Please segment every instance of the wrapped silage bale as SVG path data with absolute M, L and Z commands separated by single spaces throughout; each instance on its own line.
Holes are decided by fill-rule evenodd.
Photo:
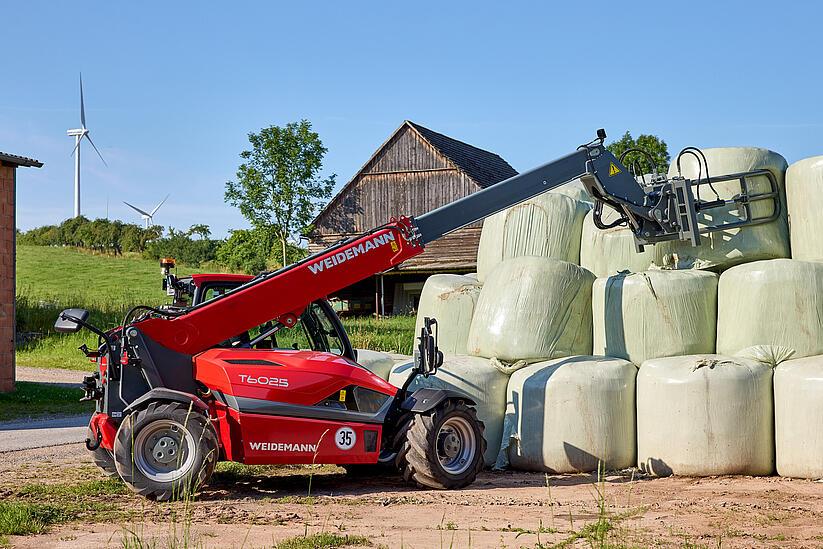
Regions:
M 504 261 L 491 272 L 481 291 L 472 321 L 467 344 L 469 354 L 511 362 L 522 360 L 533 362 L 545 359 L 591 354 L 592 339 L 591 289 L 595 276 L 587 270 L 568 262 L 541 257 L 520 257 Z
M 790 229 L 791 253 L 793 259 L 823 261 L 823 247 L 820 243 L 820 236 L 823 232 L 823 165 L 823 156 L 816 156 L 798 161 L 789 166 L 786 175 L 786 190 Z
M 770 475 L 774 469 L 774 446 L 772 380 L 772 368 L 760 362 L 741 358 L 707 354 L 653 359 L 642 363 L 637 376 L 637 446 L 639 467 L 646 472 L 661 476 L 672 474 L 688 476 L 702 476 L 736 474 L 753 475 Z
M 387 381 L 391 371 L 395 363 L 391 356 L 382 352 L 364 349 L 357 349 L 357 363 Z
M 575 356 L 532 364 L 512 374 L 507 391 L 507 405 L 502 446 L 497 465 L 502 468 L 508 463 L 516 469 L 562 473 L 596 471 L 599 466 L 606 469 L 620 469 L 633 466 L 635 462 L 635 380 L 637 369 L 632 363 L 621 359 L 592 356 Z
M 622 271 L 638 272 L 647 270 L 651 267 L 677 266 L 673 254 L 675 247 L 674 242 L 664 242 L 654 245 L 645 246 L 644 252 L 636 252 L 634 237 L 629 228 L 620 226 L 602 230 L 594 225 L 593 212 L 589 212 L 584 219 L 582 231 L 580 255 L 580 265 L 592 272 L 599 277 L 607 277 Z M 619 213 L 605 205 L 600 219 L 607 224 L 616 221 L 619 217 Z
M 713 177 L 748 171 L 767 169 L 775 176 L 780 193 L 781 209 L 779 218 L 773 222 L 711 233 L 703 235 L 701 246 L 693 247 L 687 242 L 677 242 L 676 247 L 680 262 L 700 268 L 722 270 L 741 263 L 758 260 L 789 257 L 790 253 L 788 228 L 785 201 L 784 178 L 788 162 L 780 155 L 767 149 L 746 147 L 702 148 L 708 164 L 709 174 Z M 711 209 L 697 214 L 699 226 L 704 226 L 709 223 L 738 221 L 737 206 L 731 205 L 724 208 Z M 682 176 L 695 180 L 699 176 L 698 160 L 691 155 L 684 155 L 681 159 Z M 713 184 L 721 199 L 730 199 L 741 192 L 739 182 L 733 181 Z M 766 175 L 748 179 L 749 194 L 771 191 Z M 773 214 L 773 204 L 767 200 L 751 203 L 753 217 L 767 216 Z M 715 195 L 707 185 L 703 185 L 700 190 L 702 200 L 715 200 Z M 673 162 L 669 170 L 670 177 L 678 174 L 677 164 Z
M 437 326 L 438 345 L 440 350 L 448 354 L 466 354 L 466 342 L 476 303 L 482 287 L 475 278 L 451 274 L 439 274 L 428 277 L 424 285 L 418 306 L 414 337 L 419 335 L 426 317 L 434 318 L 438 321 Z
M 465 394 L 476 402 L 477 417 L 485 424 L 484 436 L 487 444 L 484 460 L 487 466 L 493 466 L 500 447 L 506 404 L 506 391 L 508 376 L 500 371 L 487 359 L 477 357 L 456 355 L 447 355 L 437 373 L 426 378 L 418 375 L 409 387 L 413 391 L 420 388 L 434 388 L 458 391 Z M 411 373 L 414 363 L 408 362 L 394 366 L 388 382 L 400 388 Z
M 606 278 L 598 278 L 593 285 L 592 296 L 593 320 L 593 353 L 626 359 L 638 364 L 653 358 L 715 352 L 716 311 L 718 276 L 710 272 L 691 270 L 677 271 L 653 270 L 634 274 L 622 273 Z
M 580 242 L 583 219 L 590 205 L 562 194 L 547 192 L 486 218 L 483 224 L 477 255 L 477 266 L 478 280 L 484 282 L 496 265 L 507 259 L 522 256 L 538 256 L 559 259 L 576 264 L 579 262 Z
M 721 274 L 718 289 L 717 353 L 733 355 L 746 348 L 759 345 L 782 346 L 794 351 L 794 358 L 823 354 L 823 263 L 785 259 L 777 259 L 738 265 Z
M 593 199 L 583 185 L 580 179 L 576 179 L 567 183 L 555 188 L 548 192 L 558 194 L 562 194 L 579 201 L 588 203 L 592 203 Z
M 823 356 L 813 356 L 785 362 L 777 366 L 774 373 L 775 425 L 776 459 L 777 473 L 782 476 L 814 479 L 823 478 Z

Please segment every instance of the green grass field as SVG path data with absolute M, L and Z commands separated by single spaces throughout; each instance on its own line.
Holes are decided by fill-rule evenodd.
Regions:
M 0 393 L 0 422 L 25 417 L 64 415 L 90 413 L 95 409 L 92 402 L 79 402 L 84 393 L 81 389 L 45 383 L 17 382 L 15 390 L 10 393 Z
M 137 304 L 160 305 L 169 300 L 161 288 L 160 268 L 156 262 L 137 256 L 117 257 L 93 254 L 76 249 L 32 246 L 17 246 L 17 311 L 18 331 L 39 334 L 17 349 L 17 364 L 25 366 L 87 370 L 94 368 L 77 349 L 82 343 L 96 344 L 96 337 L 85 330 L 75 334 L 55 334 L 52 328 L 54 321 L 61 310 L 71 307 L 85 308 L 91 312 L 90 321 L 100 327 L 108 328 L 120 324 L 127 310 Z M 387 319 L 361 318 L 343 319 L 354 347 L 411 354 L 414 323 L 414 317 L 396 317 Z M 178 275 L 190 274 L 193 270 L 181 264 L 178 268 Z

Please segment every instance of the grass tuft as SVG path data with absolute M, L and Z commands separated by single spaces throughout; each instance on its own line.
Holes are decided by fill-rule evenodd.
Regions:
M 342 535 L 334 533 L 320 533 L 311 535 L 299 536 L 286 539 L 276 544 L 274 549 L 329 549 L 345 547 L 366 546 L 372 546 L 371 542 L 367 537 L 355 535 Z
M 56 505 L 18 501 L 5 501 L 0 503 L 0 535 L 23 535 L 38 534 L 44 532 L 50 525 L 67 521 L 70 517 L 65 511 Z

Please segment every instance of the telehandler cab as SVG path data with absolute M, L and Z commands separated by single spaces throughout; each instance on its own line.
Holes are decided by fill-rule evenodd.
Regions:
M 68 308 L 59 315 L 54 328 L 61 333 L 87 328 L 99 337 L 96 349 L 80 348 L 98 364 L 98 372 L 84 379 L 85 399 L 96 401 L 86 444 L 100 468 L 123 479 L 135 492 L 161 501 L 189 493 L 207 483 L 218 461 L 227 460 L 250 464 L 390 464 L 398 468 L 406 480 L 427 488 L 452 489 L 470 485 L 483 466 L 484 428 L 468 395 L 437 389 L 408 390 L 414 377 L 435 375 L 444 358 L 437 346 L 437 320 L 427 319 L 418 337 L 413 373 L 402 387 L 395 387 L 357 364 L 355 354 L 343 328 L 325 296 L 375 274 L 386 271 L 423 252 L 426 244 L 462 227 L 579 177 L 594 201 L 594 221 L 600 229 L 624 223 L 633 231 L 637 247 L 677 238 L 698 246 L 701 233 L 772 221 L 780 214 L 780 202 L 775 178 L 766 170 L 710 178 L 703 153 L 691 147 L 680 153 L 695 155 L 701 168 L 697 181 L 654 173 L 639 181 L 621 161 L 626 154 L 645 154 L 634 149 L 617 158 L 604 147 L 605 132 L 598 129 L 597 138 L 564 157 L 501 182 L 415 218 L 402 217 L 276 271 L 250 278 L 236 277 L 209 295 L 205 278 L 182 281 L 169 277 L 167 291 L 178 298 L 179 284 L 194 284 L 191 302 L 181 299 L 166 307 L 137 306 L 128 312 L 121 326 L 105 331 L 88 323 L 88 311 Z M 739 180 L 742 192 L 731 199 L 700 200 L 692 190 L 729 180 Z M 739 211 L 739 221 L 698 226 L 697 214 L 719 207 Z M 767 176 L 772 192 L 748 193 L 747 181 L 754 176 Z M 772 216 L 751 217 L 751 202 L 772 201 Z M 604 203 L 621 214 L 618 221 L 608 226 L 600 220 Z

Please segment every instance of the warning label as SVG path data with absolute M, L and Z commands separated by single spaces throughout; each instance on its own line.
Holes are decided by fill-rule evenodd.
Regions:
M 609 172 L 609 177 L 614 176 L 622 172 L 621 171 L 613 162 L 610 163 Z

